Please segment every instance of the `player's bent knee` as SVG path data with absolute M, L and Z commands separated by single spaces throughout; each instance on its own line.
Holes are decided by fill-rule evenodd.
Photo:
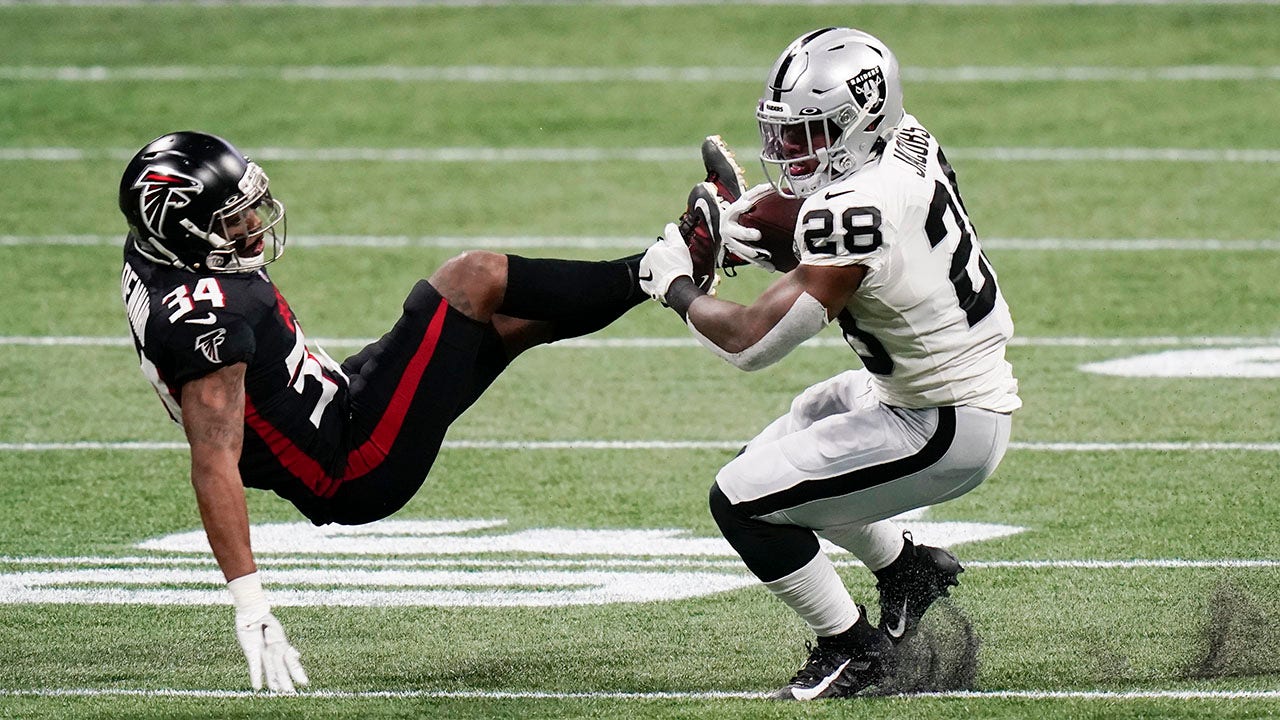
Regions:
M 709 507 L 712 516 L 724 533 L 726 527 L 733 527 L 748 517 L 744 514 L 737 510 L 721 488 L 718 482 L 713 482 L 710 489 L 709 498 Z
M 506 255 L 485 251 L 467 251 L 449 260 L 430 276 L 429 281 L 451 306 L 472 319 L 488 323 L 501 304 L 506 289 L 507 261 Z
M 711 513 L 724 537 L 739 555 L 752 573 L 765 583 L 787 576 L 805 565 L 819 552 L 820 547 L 813 531 L 795 525 L 773 524 L 752 516 L 740 506 L 735 506 L 716 482 L 712 485 L 709 498 Z
M 464 252 L 449 259 L 431 276 L 430 280 L 434 286 L 438 279 L 441 283 L 474 290 L 505 289 L 507 270 L 507 259 L 505 255 L 486 251 L 473 250 Z

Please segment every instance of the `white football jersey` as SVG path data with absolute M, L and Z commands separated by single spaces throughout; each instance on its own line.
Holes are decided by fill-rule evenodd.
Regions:
M 1005 346 L 1014 331 L 1009 309 L 997 283 L 996 274 L 984 256 L 958 190 L 955 175 L 934 138 L 912 116 L 907 114 L 879 158 L 850 176 L 805 199 L 795 235 L 801 264 L 827 266 L 858 264 L 869 268 L 864 280 L 837 319 L 848 342 L 874 377 L 875 387 L 884 403 L 909 408 L 962 405 L 1009 413 L 1021 406 L 1011 366 L 1005 359 Z

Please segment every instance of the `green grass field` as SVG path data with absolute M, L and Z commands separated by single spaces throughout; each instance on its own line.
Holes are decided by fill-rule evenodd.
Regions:
M 1280 450 L 1280 248 L 1275 209 L 1280 186 L 1280 10 L 1274 5 L 704 5 L 502 4 L 450 7 L 58 6 L 0 2 L 0 302 L 0 684 L 0 717 L 747 717 L 936 718 L 1267 717 L 1280 715 L 1280 569 L 1276 458 Z M 904 523 L 925 533 L 972 523 L 1012 528 L 955 548 L 969 568 L 951 603 L 931 612 L 915 651 L 937 650 L 934 673 L 917 670 L 911 693 L 798 707 L 759 700 L 798 668 L 808 631 L 718 546 L 705 495 L 717 469 L 806 386 L 858 363 L 832 329 L 773 368 L 746 376 L 697 348 L 671 312 L 646 304 L 588 342 L 537 350 L 520 359 L 458 424 L 422 492 L 373 534 L 290 545 L 299 514 L 276 496 L 249 492 L 260 566 L 314 684 L 299 698 L 250 693 L 226 598 L 209 555 L 180 544 L 199 525 L 181 439 L 137 369 L 119 299 L 118 173 L 136 148 L 168 130 L 215 131 L 261 158 L 289 212 L 290 252 L 271 272 L 309 333 L 338 358 L 389 328 L 411 283 L 469 244 L 544 256 L 602 258 L 638 252 L 683 207 L 704 134 L 722 133 L 756 179 L 754 104 L 767 67 L 796 34 L 832 23 L 856 25 L 885 39 L 903 63 L 907 106 L 945 145 L 1018 327 L 1010 352 L 1026 406 L 1015 415 L 1014 445 L 996 474 L 974 492 Z M 771 278 L 749 269 L 721 284 L 722 296 L 749 302 Z M 875 605 L 872 576 L 844 554 L 836 559 L 857 599 Z M 1098 374 L 1083 366 L 1158 354 L 1168 362 L 1131 374 Z M 965 622 L 977 637 L 976 668 L 958 659 Z

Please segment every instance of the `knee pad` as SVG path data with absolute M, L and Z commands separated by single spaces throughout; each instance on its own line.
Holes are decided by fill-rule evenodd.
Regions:
M 784 577 L 807 564 L 821 550 L 816 535 L 809 529 L 793 525 L 774 524 L 752 517 L 732 503 L 723 492 L 717 483 L 713 483 L 709 498 L 711 513 L 725 538 L 739 555 L 750 570 L 764 583 Z

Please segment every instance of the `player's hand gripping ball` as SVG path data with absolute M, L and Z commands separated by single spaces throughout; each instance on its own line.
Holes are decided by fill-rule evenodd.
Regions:
M 742 259 L 771 271 L 788 272 L 799 264 L 794 241 L 799 212 L 804 199 L 782 197 L 771 185 L 763 184 L 753 188 L 731 206 L 722 218 L 721 231 L 727 251 Z

